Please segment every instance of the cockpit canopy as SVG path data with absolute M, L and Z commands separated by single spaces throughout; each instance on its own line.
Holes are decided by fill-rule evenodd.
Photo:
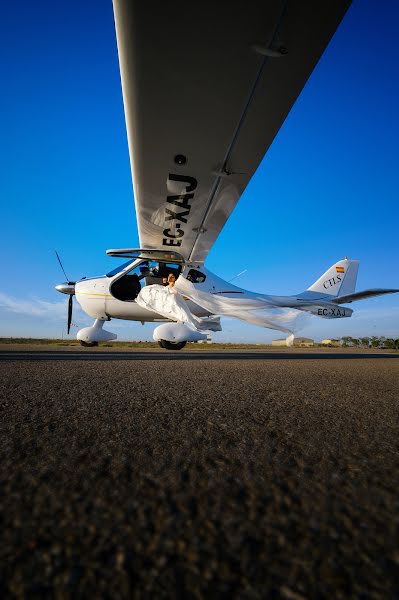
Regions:
M 163 278 L 167 278 L 171 272 L 176 278 L 181 274 L 182 266 L 175 263 L 171 264 L 157 261 L 141 260 L 129 260 L 118 267 L 107 273 L 107 277 L 114 278 L 114 280 L 111 284 L 110 289 L 111 294 L 116 298 L 122 301 L 134 301 L 141 289 L 142 285 L 163 284 Z

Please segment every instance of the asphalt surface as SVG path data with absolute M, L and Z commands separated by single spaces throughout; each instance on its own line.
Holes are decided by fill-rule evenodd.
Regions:
M 0 598 L 287 598 L 397 598 L 399 501 L 399 356 L 346 355 L 350 360 L 337 354 L 237 352 L 170 353 L 160 350 L 119 352 L 42 350 L 34 352 L 4 350 L 0 356 L 0 510 L 2 539 L 0 546 Z
M 301 360 L 312 359 L 331 360 L 338 359 L 342 360 L 361 359 L 399 359 L 399 354 L 379 351 L 328 351 L 324 350 L 320 351 L 315 350 L 307 351 L 303 349 L 284 350 L 279 352 L 274 350 L 221 350 L 213 351 L 209 349 L 204 351 L 190 349 L 183 351 L 162 351 L 149 348 L 138 350 L 122 350 L 116 349 L 108 350 L 102 347 L 91 350 L 70 347 L 66 349 L 50 348 L 43 350 L 36 347 L 35 349 L 23 350 L 0 350 L 0 361 L 62 361 L 66 360 L 93 361 L 127 360 L 132 361 L 145 360 L 168 361 L 176 359 L 180 361 L 207 360 L 280 360 Z

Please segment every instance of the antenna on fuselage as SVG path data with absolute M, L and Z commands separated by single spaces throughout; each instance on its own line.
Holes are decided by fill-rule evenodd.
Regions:
M 232 279 L 231 279 L 227 281 L 230 282 L 237 278 L 246 272 L 247 272 L 247 269 L 246 269 L 242 271 L 233 277 Z

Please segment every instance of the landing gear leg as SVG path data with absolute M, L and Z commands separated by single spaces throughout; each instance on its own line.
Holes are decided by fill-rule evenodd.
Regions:
M 77 338 L 83 346 L 90 347 L 97 346 L 99 342 L 113 340 L 117 338 L 117 335 L 111 332 L 107 331 L 103 329 L 104 324 L 104 320 L 96 319 L 93 326 L 84 328 L 80 330 L 77 334 Z

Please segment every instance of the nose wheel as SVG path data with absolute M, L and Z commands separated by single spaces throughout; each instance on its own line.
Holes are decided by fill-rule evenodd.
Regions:
M 84 347 L 96 347 L 98 346 L 98 342 L 94 341 L 92 342 L 88 342 L 80 340 L 80 345 Z
M 186 345 L 186 341 L 180 342 L 172 342 L 164 340 L 159 340 L 158 343 L 162 348 L 169 350 L 181 350 Z

